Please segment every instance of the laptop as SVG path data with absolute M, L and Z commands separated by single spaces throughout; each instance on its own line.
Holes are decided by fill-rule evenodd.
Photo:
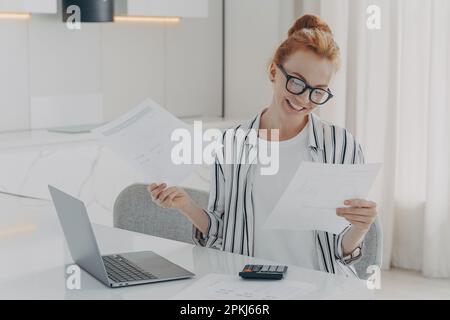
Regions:
M 189 271 L 150 251 L 132 252 L 107 255 L 101 256 L 98 246 L 87 212 L 86 208 L 83 202 L 73 197 L 54 187 L 49 185 L 48 187 L 71 254 L 74 261 L 84 270 L 108 287 L 120 287 L 173 280 L 190 278 L 196 275 Z

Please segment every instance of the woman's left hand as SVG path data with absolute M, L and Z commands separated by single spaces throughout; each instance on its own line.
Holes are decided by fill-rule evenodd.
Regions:
M 377 213 L 376 206 L 376 202 L 359 199 L 353 199 L 344 201 L 344 205 L 348 205 L 349 207 L 336 208 L 337 215 L 342 217 L 352 224 L 353 227 L 365 232 L 369 230 L 371 225 L 375 220 Z

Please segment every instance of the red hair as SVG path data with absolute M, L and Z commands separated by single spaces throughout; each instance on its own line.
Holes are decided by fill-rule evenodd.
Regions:
M 309 14 L 305 14 L 296 20 L 288 32 L 288 37 L 277 49 L 273 58 L 273 63 L 278 64 L 284 63 L 290 55 L 301 49 L 305 49 L 310 50 L 319 56 L 330 60 L 333 64 L 336 71 L 339 69 L 340 61 L 340 51 L 339 47 L 335 41 L 333 34 L 329 26 L 317 16 Z

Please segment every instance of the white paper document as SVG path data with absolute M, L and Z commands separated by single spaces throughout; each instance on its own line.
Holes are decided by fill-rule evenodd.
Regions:
M 190 286 L 183 290 L 171 299 L 180 300 L 256 300 L 298 299 L 317 290 L 316 286 L 312 284 L 298 281 L 282 280 L 278 281 L 256 280 L 248 280 L 242 279 L 238 276 L 211 273 L 200 279 Z
M 176 129 L 186 129 L 192 132 L 192 129 L 185 123 L 174 116 L 150 99 L 148 99 L 117 119 L 91 131 L 100 137 L 103 143 L 128 162 L 142 173 L 142 181 L 135 181 L 147 184 L 164 182 L 170 185 L 175 185 L 179 183 L 197 168 L 193 164 L 175 164 L 171 158 L 171 153 L 173 146 L 177 143 L 171 141 L 172 132 Z
M 329 164 L 303 162 L 298 169 L 283 195 L 266 221 L 263 227 L 265 229 L 310 230 L 320 230 L 339 234 L 350 222 L 336 215 L 336 207 L 346 207 L 343 202 L 348 199 L 366 199 L 382 164 L 359 164 L 355 165 Z

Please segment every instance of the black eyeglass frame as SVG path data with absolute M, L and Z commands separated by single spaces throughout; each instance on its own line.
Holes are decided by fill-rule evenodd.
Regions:
M 276 65 L 284 75 L 286 78 L 286 83 L 285 87 L 287 91 L 295 95 L 299 95 L 303 94 L 306 90 L 310 90 L 309 96 L 309 100 L 313 103 L 317 105 L 322 105 L 329 101 L 330 99 L 334 97 L 334 96 L 328 88 L 327 90 L 320 88 L 316 88 L 309 85 L 306 81 L 302 79 L 288 74 L 281 64 L 276 64 Z M 288 87 L 289 82 L 291 79 L 295 79 L 301 81 L 305 85 L 303 90 L 300 92 L 292 92 Z M 314 102 L 312 99 L 312 95 L 315 90 L 323 91 L 324 92 L 328 94 L 328 97 L 324 102 L 320 103 Z

